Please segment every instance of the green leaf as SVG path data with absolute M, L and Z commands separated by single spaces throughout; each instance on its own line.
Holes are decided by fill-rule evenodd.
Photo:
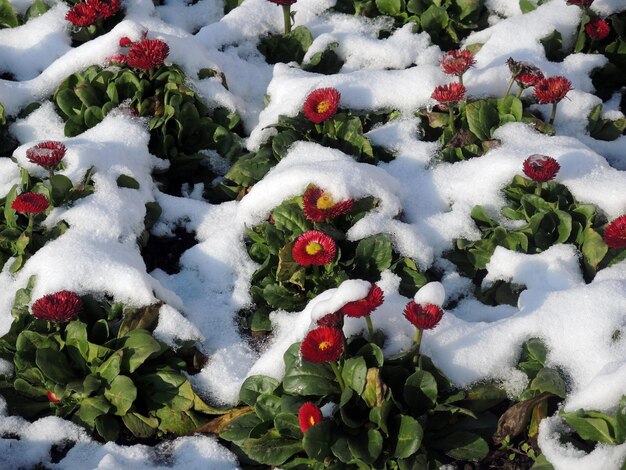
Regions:
M 128 188 L 137 190 L 140 189 L 140 185 L 138 181 L 135 179 L 127 175 L 123 174 L 117 178 L 116 183 L 117 181 L 117 186 L 121 188 Z
M 283 464 L 289 458 L 302 450 L 302 442 L 298 440 L 282 437 L 276 430 L 272 429 L 258 439 L 247 439 L 238 443 L 243 450 L 247 456 L 262 464 L 276 466 Z
M 535 10 L 538 6 L 531 0 L 519 0 L 520 11 L 521 10 L 523 14 L 528 13 Z
M 62 204 L 68 195 L 73 186 L 72 182 L 67 176 L 56 174 L 51 177 L 49 181 L 51 186 L 51 198 L 54 206 L 58 206 Z
M 36 364 L 45 376 L 57 384 L 64 384 L 70 382 L 74 377 L 69 362 L 64 354 L 51 348 L 45 348 L 36 350 Z
M 130 412 L 121 417 L 124 424 L 136 438 L 148 438 L 154 435 L 159 424 L 159 421 L 153 417 L 147 417 L 135 412 Z
M 172 433 L 178 435 L 184 435 L 192 433 L 202 425 L 203 425 L 205 420 L 200 418 L 200 416 L 192 411 L 177 411 L 173 410 L 168 407 L 162 407 L 156 410 L 155 414 L 159 421 L 159 430 L 166 433 Z
M 104 390 L 104 395 L 113 407 L 113 413 L 120 416 L 125 415 L 128 411 L 137 397 L 137 389 L 132 381 L 129 377 L 122 375 L 117 375 L 110 383 L 110 385 Z
M 375 0 L 376 6 L 380 12 L 384 15 L 394 16 L 398 15 L 402 12 L 403 2 L 400 0 Z
M 247 378 L 242 385 L 239 394 L 239 400 L 251 406 L 255 405 L 257 399 L 261 394 L 274 392 L 279 385 L 279 382 L 275 379 L 267 376 L 255 375 Z
M 272 215 L 274 219 L 274 224 L 277 229 L 290 232 L 294 236 L 299 235 L 311 229 L 301 208 L 295 203 L 291 202 L 289 203 L 283 203 L 272 211 Z
M 489 100 L 479 100 L 466 104 L 466 116 L 469 128 L 470 131 L 481 141 L 486 141 L 492 139 L 492 132 L 499 124 L 500 120 L 497 107 Z
M 411 417 L 406 415 L 399 415 L 394 418 L 394 429 L 391 435 L 396 436 L 395 446 L 393 452 L 393 456 L 399 458 L 407 458 L 414 454 L 420 448 L 423 436 L 423 431 L 421 426 L 418 421 Z
M 161 346 L 157 340 L 153 338 L 149 332 L 143 329 L 135 329 L 128 332 L 123 344 L 122 369 L 132 373 L 147 360 L 161 351 Z
M 584 258 L 585 263 L 595 271 L 602 260 L 603 260 L 609 249 L 608 245 L 604 241 L 601 235 L 592 228 L 588 227 L 583 232 L 584 239 L 581 250 Z
M 306 304 L 306 298 L 295 293 L 286 287 L 278 284 L 268 284 L 263 290 L 263 297 L 269 305 L 275 308 L 293 312 L 302 310 Z
M 34 398 L 39 398 L 46 397 L 47 391 L 45 387 L 40 387 L 34 386 L 21 378 L 17 378 L 13 383 L 13 386 L 18 393 Z
M 420 18 L 422 28 L 429 33 L 436 33 L 441 30 L 445 29 L 449 21 L 449 17 L 446 8 L 434 5 L 432 5 L 423 12 Z
M 366 274 L 372 275 L 377 274 L 389 268 L 392 262 L 393 252 L 391 243 L 386 235 L 377 235 L 360 240 L 357 245 L 355 258 L 355 262 L 357 269 Z
M 19 23 L 18 19 L 15 13 L 11 4 L 8 0 L 0 0 L 0 26 L 9 28 L 18 27 Z
M 328 420 L 324 420 L 314 425 L 305 432 L 302 441 L 302 446 L 309 457 L 318 461 L 322 462 L 331 455 L 331 447 L 335 441 L 334 430 L 332 422 Z
M 496 100 L 498 113 L 500 117 L 500 126 L 509 120 L 503 120 L 503 116 L 510 116 L 514 121 L 518 122 L 522 120 L 523 114 L 523 106 L 521 100 L 515 96 L 509 95 L 509 96 L 502 98 Z
M 100 415 L 95 420 L 95 424 L 96 430 L 101 437 L 106 441 L 113 441 L 117 440 L 120 431 L 120 427 L 117 420 L 113 417 L 108 415 Z
M 79 409 L 76 416 L 82 424 L 86 425 L 89 429 L 93 429 L 95 426 L 95 422 L 96 418 L 109 412 L 111 406 L 102 394 L 93 397 L 87 398 L 81 401 Z
M 563 412 L 560 414 L 567 424 L 571 427 L 579 434 L 582 439 L 612 445 L 616 444 L 614 433 L 615 423 L 613 419 L 607 415 L 600 417 L 593 417 L 585 416 L 581 409 L 577 412 Z
M 540 454 L 535 461 L 535 462 L 531 468 L 531 470 L 554 470 L 554 467 L 550 463 L 545 456 L 545 454 Z
M 342 376 L 346 385 L 353 389 L 359 395 L 363 392 L 366 383 L 367 369 L 367 365 L 365 359 L 362 357 L 353 357 L 345 360 L 342 370 Z
M 561 398 L 565 398 L 566 396 L 567 390 L 565 382 L 557 370 L 552 368 L 545 367 L 539 371 L 529 386 L 531 390 L 536 390 L 540 392 L 549 392 Z
M 255 409 L 257 414 L 261 420 L 266 421 L 273 421 L 275 417 L 281 410 L 281 398 L 270 393 L 264 393 L 259 396 L 256 402 Z
M 283 158 L 287 155 L 288 150 L 294 142 L 300 140 L 300 136 L 294 131 L 290 129 L 288 129 L 278 133 L 278 134 L 273 137 L 272 142 L 272 150 L 279 160 Z
M 297 416 L 291 413 L 282 412 L 276 415 L 274 419 L 274 425 L 276 429 L 277 429 L 281 436 L 289 438 L 298 439 L 302 439 L 303 435 L 299 425 L 299 421 Z
M 83 105 L 81 101 L 72 90 L 68 89 L 59 90 L 55 96 L 56 103 L 67 118 L 80 115 Z M 81 120 L 82 123 L 82 117 Z
M 339 393 L 339 388 L 334 374 L 328 365 L 321 363 L 312 363 L 301 359 L 300 354 L 300 343 L 295 343 L 284 353 L 285 369 L 285 375 L 283 381 L 284 392 L 295 395 L 305 395 L 323 396 Z
M 254 428 L 262 423 L 262 422 L 255 413 L 252 412 L 238 417 L 232 420 L 224 427 L 220 433 L 220 438 L 230 441 L 241 441 L 248 438 Z
M 551 34 L 539 40 L 544 47 L 545 53 L 548 60 L 557 62 L 561 61 L 564 57 L 562 50 L 562 36 L 560 32 L 555 29 Z
M 423 370 L 418 370 L 406 379 L 403 395 L 406 402 L 417 417 L 436 405 L 438 392 L 436 380 L 432 374 Z
M 359 436 L 350 437 L 348 440 L 348 446 L 354 457 L 370 465 L 374 463 L 381 453 L 383 445 L 383 438 L 379 431 L 373 429 L 369 429 L 366 434 L 362 434 Z
M 433 447 L 443 450 L 445 454 L 454 459 L 477 462 L 483 459 L 489 453 L 489 447 L 486 441 L 481 437 L 473 433 L 464 431 L 457 431 L 445 436 L 445 438 L 432 442 Z

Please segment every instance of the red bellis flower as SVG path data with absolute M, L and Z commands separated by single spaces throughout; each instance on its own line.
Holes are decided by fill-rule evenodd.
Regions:
M 300 235 L 296 240 L 292 249 L 292 254 L 293 258 L 299 265 L 303 266 L 316 265 L 320 266 L 329 264 L 334 260 L 336 252 L 336 246 L 335 242 L 331 237 L 320 231 L 313 230 Z
M 555 103 L 561 101 L 572 88 L 572 84 L 567 78 L 560 76 L 555 76 L 541 79 L 535 84 L 534 93 L 539 103 L 542 104 Z
M 66 151 L 66 147 L 63 143 L 55 141 L 46 141 L 38 144 L 33 147 L 29 148 L 26 152 L 27 159 L 31 162 L 47 169 L 53 168 L 58 165 L 65 155 Z
M 569 5 L 575 5 L 581 7 L 589 7 L 593 2 L 593 0 L 568 0 L 565 2 Z
M 622 215 L 609 223 L 605 229 L 603 238 L 605 243 L 612 249 L 621 249 L 626 248 L 626 215 Z
M 32 305 L 31 309 L 34 316 L 40 319 L 53 322 L 67 322 L 76 316 L 82 307 L 82 300 L 76 293 L 65 290 L 50 294 L 39 299 Z
M 560 168 L 560 164 L 553 158 L 548 156 L 537 154 L 535 154 L 528 157 L 523 164 L 523 171 L 526 176 L 536 182 L 542 183 L 554 179 Z
M 440 65 L 442 69 L 446 74 L 460 76 L 464 74 L 469 68 L 475 64 L 474 56 L 472 52 L 463 48 L 462 50 L 455 50 L 447 52 L 440 61 Z
M 331 194 L 314 186 L 310 186 L 305 192 L 303 196 L 303 203 L 305 216 L 310 220 L 314 222 L 319 222 L 337 217 L 350 211 L 353 206 L 353 200 L 348 200 L 337 203 L 333 200 Z
M 322 88 L 312 91 L 306 98 L 303 107 L 303 114 L 312 122 L 318 124 L 331 118 L 336 114 L 339 105 L 341 94 L 336 88 Z
M 343 319 L 344 315 L 339 311 L 327 314 L 316 321 L 317 326 L 324 326 L 333 327 L 341 330 L 343 323 Z
M 47 396 L 49 401 L 53 403 L 58 403 L 61 401 L 53 392 L 49 391 L 47 391 Z
M 98 18 L 98 14 L 96 10 L 92 4 L 88 2 L 84 2 L 77 4 L 69 10 L 65 17 L 67 21 L 78 27 L 84 27 L 89 26 L 95 23 Z
M 611 30 L 609 24 L 606 20 L 599 18 L 594 18 L 585 25 L 585 31 L 588 36 L 593 40 L 600 40 L 605 39 L 609 35 Z
M 433 329 L 437 326 L 444 314 L 443 310 L 438 306 L 434 304 L 418 304 L 412 301 L 407 304 L 403 313 L 404 317 L 416 327 L 421 330 Z
M 49 206 L 49 201 L 44 195 L 36 193 L 29 192 L 27 193 L 23 193 L 16 197 L 12 203 L 11 206 L 15 211 L 24 214 L 38 214 L 46 210 Z
M 314 403 L 310 402 L 305 402 L 300 408 L 298 414 L 298 419 L 300 428 L 303 434 L 310 428 L 314 425 L 322 421 L 323 417 L 321 410 Z
M 132 44 L 126 56 L 126 62 L 130 67 L 146 71 L 156 67 L 160 67 L 169 53 L 169 47 L 165 42 L 158 39 L 143 39 L 142 41 Z
M 344 340 L 342 331 L 332 327 L 322 326 L 310 331 L 304 339 L 301 345 L 301 352 L 302 356 L 306 361 L 315 363 L 326 362 L 334 362 L 339 359 L 343 351 L 343 342 Z
M 369 315 L 379 307 L 384 302 L 384 295 L 382 289 L 376 284 L 373 283 L 366 297 L 360 300 L 347 303 L 340 310 L 340 312 L 349 317 L 357 318 Z
M 435 100 L 444 105 L 450 105 L 458 103 L 464 96 L 466 91 L 465 87 L 461 84 L 457 83 L 452 83 L 436 87 L 431 96 Z

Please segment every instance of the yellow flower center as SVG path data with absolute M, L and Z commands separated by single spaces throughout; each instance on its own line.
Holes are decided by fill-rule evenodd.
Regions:
M 310 424 L 312 425 L 315 425 L 316 424 L 315 420 L 313 416 L 311 416 L 309 422 L 310 420 Z
M 332 346 L 332 343 L 329 341 L 321 341 L 318 346 L 319 350 L 323 351 Z
M 314 255 L 321 251 L 324 247 L 319 243 L 316 242 L 312 242 L 308 244 L 307 245 L 305 249 L 308 255 Z
M 331 103 L 327 100 L 324 100 L 317 104 L 317 113 L 323 113 L 327 112 L 330 108 L 331 107 Z
M 333 199 L 331 195 L 325 192 L 322 196 L 317 199 L 316 205 L 318 209 L 322 209 L 323 210 L 332 208 L 335 204 Z

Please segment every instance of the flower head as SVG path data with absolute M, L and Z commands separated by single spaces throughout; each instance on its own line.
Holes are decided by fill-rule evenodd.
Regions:
M 46 210 L 49 206 L 49 200 L 42 194 L 29 192 L 27 193 L 22 193 L 13 200 L 11 207 L 17 212 L 25 214 L 38 214 Z
M 310 331 L 304 339 L 301 345 L 301 353 L 303 358 L 307 361 L 316 363 L 321 362 L 333 362 L 338 360 L 343 351 L 343 336 L 342 331 L 336 328 L 326 326 L 322 326 Z
M 332 327 L 340 329 L 342 328 L 344 315 L 340 310 L 336 312 L 327 314 L 318 319 L 316 323 L 318 327 L 319 326 L 325 326 Z
M 314 222 L 319 222 L 337 217 L 350 211 L 353 206 L 353 200 L 351 199 L 337 203 L 333 199 L 331 194 L 315 186 L 310 186 L 305 192 L 303 196 L 304 213 L 307 218 Z
M 88 2 L 82 2 L 75 5 L 68 11 L 65 18 L 76 27 L 85 27 L 94 24 L 98 18 L 98 12 L 92 3 Z
M 506 61 L 513 78 L 521 88 L 527 88 L 536 84 L 540 80 L 544 78 L 544 76 L 540 69 L 533 65 L 522 61 L 515 61 L 511 57 Z
M 29 148 L 26 152 L 27 159 L 31 162 L 47 169 L 51 169 L 58 165 L 65 155 L 66 151 L 66 147 L 63 143 L 55 141 L 46 141 L 38 144 L 33 147 Z
M 407 304 L 403 313 L 404 317 L 416 327 L 421 330 L 431 329 L 435 328 L 440 321 L 444 313 L 440 307 L 434 304 L 419 304 L 413 301 L 412 301 Z
M 464 96 L 466 91 L 465 87 L 461 84 L 457 83 L 451 83 L 445 85 L 437 86 L 433 92 L 431 97 L 440 103 L 444 105 L 450 105 L 458 103 Z
M 460 50 L 455 50 L 447 52 L 440 61 L 440 66 L 446 74 L 460 76 L 464 74 L 469 68 L 475 64 L 474 56 L 472 52 L 466 49 L 462 49 Z
M 560 164 L 553 158 L 545 155 L 535 154 L 528 157 L 523 164 L 523 171 L 526 176 L 535 181 L 541 183 L 553 180 L 560 169 Z
M 292 249 L 292 257 L 300 266 L 319 265 L 319 266 L 329 264 L 334 260 L 336 252 L 336 246 L 335 242 L 331 237 L 320 231 L 312 230 L 300 235 L 296 240 Z
M 539 103 L 542 104 L 555 103 L 563 99 L 570 90 L 572 90 L 572 84 L 568 79 L 562 76 L 556 76 L 541 79 L 535 84 L 534 91 L 536 97 Z
M 52 391 L 47 391 L 47 396 L 49 401 L 53 403 L 57 403 L 61 401 Z
M 604 241 L 610 248 L 617 249 L 626 248 L 626 215 L 622 215 L 609 223 L 604 230 Z
M 345 304 L 340 310 L 340 312 L 349 317 L 363 317 L 369 315 L 381 305 L 383 304 L 384 296 L 382 289 L 376 284 L 372 284 L 370 290 L 365 298 Z
M 119 42 L 119 46 L 122 47 L 130 47 L 133 43 L 133 42 L 129 37 L 123 36 L 125 37 L 120 38 Z
M 304 433 L 310 428 L 314 425 L 323 420 L 323 416 L 321 410 L 314 403 L 310 402 L 305 402 L 300 408 L 298 414 L 298 418 L 301 431 Z
M 609 23 L 604 19 L 598 18 L 594 18 L 585 25 L 585 31 L 588 36 L 593 40 L 601 40 L 607 37 L 611 30 Z
M 125 64 L 126 62 L 126 56 L 122 54 L 118 54 L 116 55 L 110 56 L 106 58 L 106 62 L 110 64 Z
M 165 42 L 158 39 L 142 39 L 144 40 L 132 44 L 129 50 L 126 58 L 126 62 L 130 67 L 142 70 L 148 70 L 162 65 L 169 52 L 169 47 Z
M 82 300 L 76 293 L 65 290 L 50 294 L 39 299 L 32 305 L 31 309 L 34 316 L 40 319 L 55 322 L 65 322 L 70 320 L 79 312 L 82 307 Z
M 317 124 L 332 118 L 336 113 L 339 105 L 341 94 L 336 88 L 322 88 L 312 91 L 306 98 L 303 107 L 303 113 L 312 122 Z
M 120 9 L 120 0 L 87 0 L 87 3 L 93 4 L 99 18 L 106 19 L 116 14 Z
M 580 7 L 589 7 L 593 2 L 593 0 L 566 0 L 567 5 L 576 5 Z

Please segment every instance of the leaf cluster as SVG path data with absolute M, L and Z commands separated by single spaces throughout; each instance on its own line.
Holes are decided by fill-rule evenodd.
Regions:
M 0 356 L 14 365 L 14 376 L 0 379 L 0 387 L 11 412 L 33 419 L 48 415 L 54 415 L 69 419 L 108 441 L 120 438 L 143 439 L 168 433 L 182 435 L 192 431 L 207 421 L 204 415 L 219 412 L 206 404 L 195 393 L 183 372 L 187 370 L 187 365 L 181 354 L 191 349 L 189 344 L 176 353 L 168 346 L 154 338 L 150 332 L 156 325 L 160 303 L 142 308 L 132 308 L 87 296 L 83 296 L 83 309 L 79 316 L 64 324 L 53 324 L 36 318 L 29 313 L 30 294 L 34 281 L 32 277 L 28 286 L 17 292 L 12 313 L 14 320 L 8 333 L 0 339 Z M 52 392 L 60 401 L 56 404 L 48 400 L 48 392 Z
M 46 12 L 51 7 L 40 0 L 34 0 L 27 10 L 22 14 L 16 13 L 10 1 L 8 0 L 0 0 L 0 29 L 7 28 L 13 28 L 24 24 L 31 18 L 39 16 Z

